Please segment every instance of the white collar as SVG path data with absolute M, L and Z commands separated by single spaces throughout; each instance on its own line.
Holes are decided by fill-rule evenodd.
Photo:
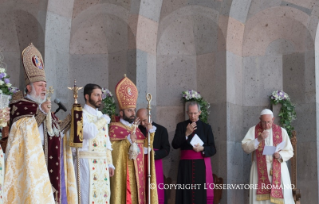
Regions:
M 125 120 L 121 118 L 120 117 L 120 122 L 126 126 L 131 127 L 132 125 L 132 124 Z
M 28 94 L 27 93 L 26 98 L 27 98 L 33 101 L 32 97 Z
M 94 109 L 94 108 L 86 104 L 85 103 L 84 108 L 89 114 L 97 116 L 99 111 L 98 108 Z

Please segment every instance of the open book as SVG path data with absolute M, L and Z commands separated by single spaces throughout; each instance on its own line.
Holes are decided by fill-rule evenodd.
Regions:
M 281 150 L 285 147 L 286 143 L 287 142 L 283 141 L 282 142 L 275 147 L 276 146 L 264 146 L 263 155 L 272 155 L 276 152 L 277 152 Z

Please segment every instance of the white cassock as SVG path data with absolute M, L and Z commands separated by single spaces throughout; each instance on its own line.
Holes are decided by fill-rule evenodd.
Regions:
M 293 157 L 293 148 L 291 144 L 290 139 L 285 129 L 281 128 L 282 132 L 282 141 L 286 141 L 286 145 L 279 153 L 282 159 L 281 166 L 281 183 L 284 188 L 283 190 L 284 204 L 294 204 L 292 193 L 291 183 L 289 171 L 286 163 L 289 159 Z M 259 143 L 255 136 L 255 126 L 250 128 L 245 137 L 242 141 L 242 148 L 247 154 L 254 153 L 258 147 Z M 256 154 L 253 154 L 252 164 L 250 174 L 250 184 L 258 184 L 258 176 L 256 158 Z M 249 204 L 271 204 L 270 200 L 260 201 L 256 200 L 257 196 L 256 193 L 257 189 L 250 188 L 249 197 Z M 272 184 L 272 176 L 270 175 L 270 171 L 272 166 L 273 156 L 267 156 L 266 157 L 268 177 L 271 184 Z M 272 128 L 266 131 L 270 132 L 265 140 L 265 146 L 273 146 L 273 139 Z
M 109 172 L 108 168 L 116 169 L 113 165 L 111 153 L 112 149 L 110 140 L 108 136 L 108 124 L 110 123 L 110 119 L 107 115 L 103 115 L 98 109 L 95 109 L 87 105 L 84 105 L 83 112 L 83 146 L 79 150 L 80 155 L 79 159 L 80 163 L 81 187 L 81 204 L 99 204 L 110 203 L 110 195 Z

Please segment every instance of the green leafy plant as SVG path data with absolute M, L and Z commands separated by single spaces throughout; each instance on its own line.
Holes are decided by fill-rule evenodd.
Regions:
M 116 104 L 113 96 L 111 92 L 107 89 L 102 88 L 102 102 L 103 104 L 102 113 L 107 114 L 111 117 L 111 116 L 115 115 L 116 108 Z
M 280 122 L 283 128 L 285 128 L 290 138 L 291 136 L 292 138 L 292 132 L 294 129 L 294 127 L 292 125 L 292 121 L 296 119 L 296 116 L 295 107 L 291 102 L 290 98 L 289 98 L 288 94 L 280 90 L 276 91 L 274 91 L 270 97 L 271 103 L 275 105 L 279 103 L 282 105 L 282 106 L 278 115 L 280 118 Z
M 208 119 L 209 112 L 208 109 L 210 108 L 210 104 L 207 101 L 203 99 L 199 92 L 192 90 L 182 91 L 182 99 L 184 102 L 195 101 L 200 105 L 201 110 L 201 114 L 199 118 L 204 122 L 207 123 Z

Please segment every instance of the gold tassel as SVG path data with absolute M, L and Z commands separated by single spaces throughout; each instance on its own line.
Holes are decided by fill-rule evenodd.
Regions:
M 284 199 L 282 198 L 278 198 L 270 197 L 270 202 L 277 204 L 284 204 Z
M 258 196 L 257 194 L 256 200 L 259 201 L 270 200 L 270 194 L 259 194 Z
M 47 112 L 46 121 L 47 131 L 49 135 L 50 136 L 54 136 L 54 133 L 52 127 L 52 119 L 50 111 L 48 114 Z

